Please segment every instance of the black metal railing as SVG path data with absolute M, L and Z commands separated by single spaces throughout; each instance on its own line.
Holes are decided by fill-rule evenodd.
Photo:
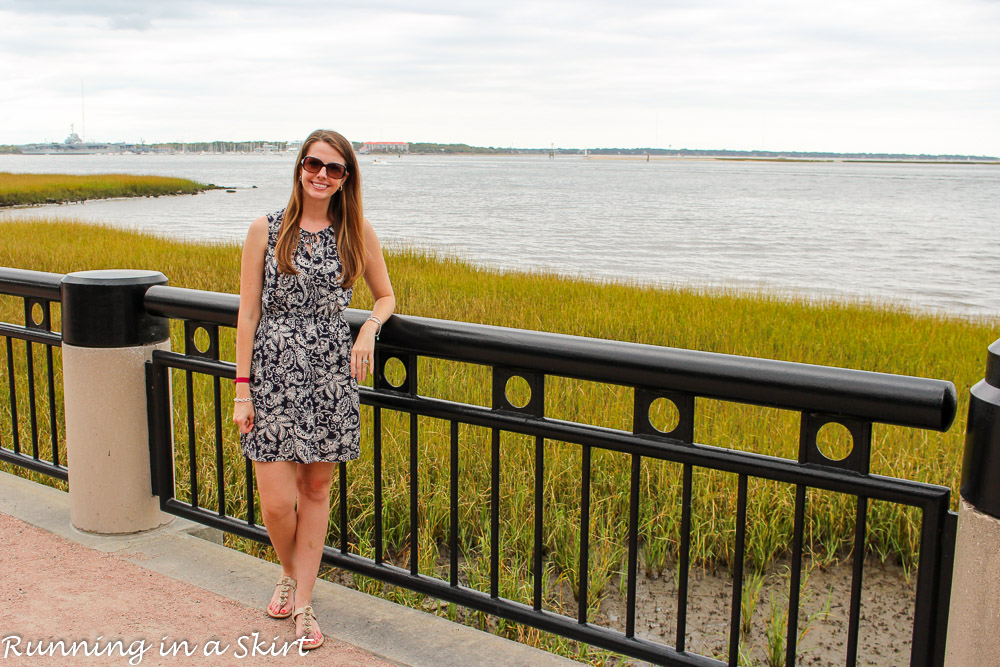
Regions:
M 7 411 L 0 414 L 9 418 L 8 424 L 0 424 L 0 460 L 61 480 L 68 478 L 64 452 L 60 452 L 60 432 L 65 430 L 61 407 L 62 395 L 60 361 L 54 352 L 61 347 L 61 334 L 53 330 L 52 305 L 60 303 L 60 274 L 5 268 L 0 267 L 0 293 L 22 299 L 24 325 L 0 321 L 0 335 L 5 339 L 3 349 L 5 367 Z M 44 357 L 44 377 L 38 378 L 40 357 Z
M 376 352 L 374 387 L 361 389 L 361 403 L 371 407 L 374 488 L 373 557 L 353 553 L 349 541 L 348 468 L 339 467 L 339 546 L 325 546 L 324 561 L 387 583 L 644 660 L 675 665 L 720 665 L 726 662 L 691 652 L 686 644 L 694 472 L 701 468 L 735 475 L 737 492 L 728 664 L 738 663 L 746 546 L 748 479 L 755 478 L 787 484 L 795 491 L 785 664 L 796 663 L 808 488 L 856 497 L 853 572 L 846 653 L 848 665 L 857 662 L 868 509 L 877 500 L 915 508 L 921 512 L 918 568 L 910 661 L 914 666 L 943 664 L 956 516 L 949 511 L 950 491 L 944 487 L 881 476 L 869 473 L 873 422 L 946 431 L 954 419 L 958 399 L 950 382 L 395 315 L 384 327 Z M 266 543 L 267 533 L 257 520 L 249 462 L 226 462 L 219 379 L 235 377 L 234 364 L 221 360 L 219 327 L 235 326 L 239 297 L 156 285 L 146 292 L 145 305 L 150 314 L 184 320 L 185 346 L 182 352 L 155 351 L 148 366 L 156 492 L 165 511 Z M 669 646 L 636 635 L 636 599 L 640 538 L 640 473 L 644 459 L 673 462 L 682 466 L 676 640 Z M 623 632 L 594 623 L 588 597 L 592 507 L 591 473 L 594 451 L 616 452 L 630 459 L 627 526 L 626 619 Z M 545 538 L 543 486 L 546 442 L 566 443 L 580 450 L 577 615 L 572 617 L 545 610 L 542 585 Z M 502 432 L 533 438 L 534 458 L 533 536 L 531 605 L 500 596 Z M 696 398 L 759 405 L 800 413 L 798 461 L 698 444 L 694 440 Z M 459 574 L 459 425 L 489 429 L 489 497 L 489 591 L 462 584 Z M 441 419 L 449 425 L 448 579 L 420 570 L 418 522 L 421 435 L 417 418 Z M 386 562 L 383 516 L 383 417 L 390 412 L 408 416 L 409 516 L 409 568 Z M 623 386 L 632 390 L 632 431 L 546 416 L 545 381 L 560 378 Z M 486 368 L 492 379 L 489 405 L 477 405 L 421 395 L 418 380 L 419 359 L 449 360 Z M 199 506 L 199 451 L 192 375 L 207 375 L 212 386 L 216 500 L 214 510 Z M 175 480 L 171 368 L 185 372 L 187 480 Z M 821 427 L 840 423 L 852 436 L 852 451 L 840 460 L 827 459 L 816 442 Z M 232 466 L 241 466 L 246 496 L 237 513 L 223 494 L 225 475 L 236 474 Z M 650 422 L 650 406 L 664 398 L 676 408 L 677 422 L 665 433 Z M 508 382 L 517 376 L 526 380 L 531 396 L 515 405 L 507 394 Z M 345 316 L 355 332 L 367 313 L 348 309 Z M 403 367 L 403 378 L 389 377 L 390 363 Z M 175 490 L 183 484 L 190 501 L 179 500 Z

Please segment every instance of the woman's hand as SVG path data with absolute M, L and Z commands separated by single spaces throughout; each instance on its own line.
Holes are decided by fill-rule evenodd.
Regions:
M 352 348 L 351 357 L 351 377 L 362 383 L 367 377 L 370 370 L 374 365 L 374 352 L 375 334 L 377 327 L 375 323 L 369 320 L 364 323 Z
M 241 434 L 246 434 L 253 428 L 254 420 L 254 410 L 252 401 L 234 402 L 233 420 L 238 427 Z

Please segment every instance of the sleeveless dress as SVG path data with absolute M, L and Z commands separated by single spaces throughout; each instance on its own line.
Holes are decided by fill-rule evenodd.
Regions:
M 353 342 L 343 311 L 349 304 L 353 290 L 340 286 L 341 269 L 333 226 L 314 233 L 302 230 L 294 259 L 298 275 L 278 273 L 275 247 L 283 218 L 283 210 L 268 215 L 268 241 L 265 254 L 261 317 L 254 338 L 250 378 L 250 388 L 255 415 L 253 428 L 241 437 L 242 452 L 253 461 L 340 462 L 358 458 L 360 438 L 359 396 L 357 383 L 350 375 L 350 358 Z

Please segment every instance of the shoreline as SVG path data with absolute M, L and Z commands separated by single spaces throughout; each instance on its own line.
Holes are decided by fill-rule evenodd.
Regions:
M 0 172 L 0 210 L 18 207 L 53 205 L 108 199 L 194 194 L 220 188 L 213 184 L 198 183 L 189 179 L 163 176 L 120 174 L 100 174 L 22 173 Z
M 644 279 L 640 277 L 595 276 L 582 273 L 562 272 L 553 269 L 525 267 L 507 264 L 482 264 L 460 253 L 437 249 L 419 244 L 389 241 L 383 244 L 383 250 L 390 254 L 420 255 L 433 262 L 460 264 L 478 273 L 503 277 L 563 281 L 570 283 L 598 287 L 620 288 L 654 292 L 683 292 L 707 298 L 725 298 L 769 301 L 786 304 L 820 308 L 830 307 L 853 308 L 928 318 L 958 321 L 987 326 L 1000 325 L 1000 313 L 973 313 L 916 305 L 901 299 L 871 295 L 863 296 L 829 290 L 823 292 L 751 281 L 741 284 L 733 282 L 711 282 L 685 283 Z
M 405 241 L 388 241 L 383 243 L 383 251 L 390 256 L 418 257 L 429 263 L 461 265 L 463 271 L 492 276 L 498 279 L 555 281 L 569 286 L 620 289 L 663 294 L 682 293 L 699 298 L 765 302 L 788 306 L 818 309 L 859 310 L 988 327 L 1000 326 L 1000 313 L 972 312 L 915 304 L 902 298 L 872 294 L 860 295 L 828 289 L 783 286 L 756 281 L 736 282 L 682 282 L 646 279 L 639 276 L 606 276 L 560 271 L 552 268 L 482 263 L 459 252 L 452 252 Z M 15 212 L 42 209 L 46 206 L 64 206 L 83 205 L 88 201 L 119 200 L 168 195 L 134 195 L 132 196 L 22 205 L 0 206 L 0 224 L 70 224 L 114 232 L 127 232 L 166 243 L 175 243 L 209 249 L 231 246 L 240 247 L 240 240 L 209 240 L 181 238 L 157 231 L 61 216 L 63 211 L 55 211 L 52 218 L 16 217 Z M 205 190 L 228 190 L 224 185 Z
M 792 158 L 774 157 L 743 157 L 709 156 L 620 155 L 586 155 L 562 154 L 555 157 L 576 157 L 597 160 L 654 161 L 696 162 L 712 161 L 739 162 L 790 163 L 822 163 L 900 164 L 943 165 L 977 165 L 1000 166 L 1000 160 L 996 161 L 931 160 L 923 159 L 870 159 L 848 158 L 816 158 L 796 157 Z

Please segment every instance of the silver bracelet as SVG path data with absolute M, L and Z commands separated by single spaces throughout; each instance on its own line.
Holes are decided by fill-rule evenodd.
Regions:
M 377 327 L 375 334 L 375 338 L 378 339 L 382 326 L 382 321 L 374 315 L 370 315 L 365 321 L 372 321 L 376 323 Z
M 232 400 L 236 403 L 239 403 L 252 402 L 252 398 L 247 397 L 249 398 L 235 398 Z

